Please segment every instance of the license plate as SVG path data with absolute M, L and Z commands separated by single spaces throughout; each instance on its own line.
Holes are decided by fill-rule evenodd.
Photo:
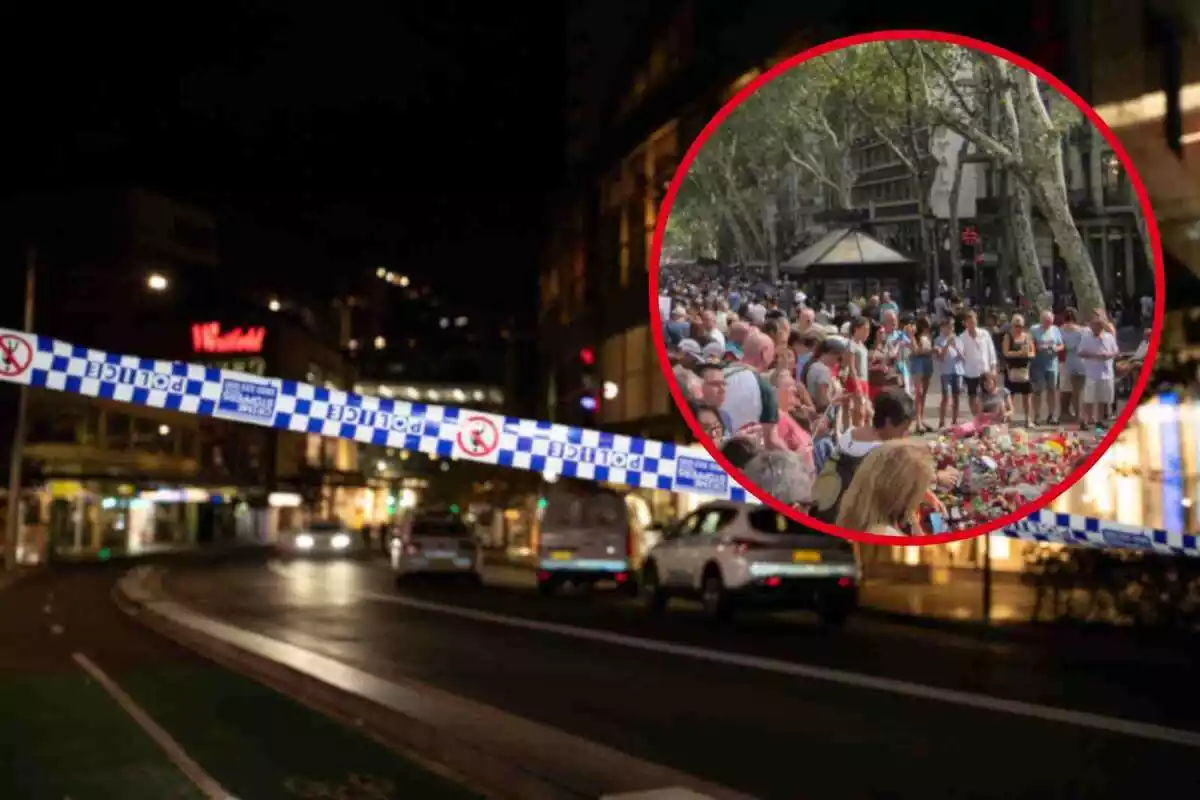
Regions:
M 572 551 L 566 551 L 561 550 L 557 551 L 552 551 L 551 556 L 551 560 L 562 561 L 566 561 L 571 559 L 572 555 Z
M 820 562 L 822 559 L 821 552 L 812 550 L 797 550 L 793 552 L 793 561 L 797 563 L 811 563 Z

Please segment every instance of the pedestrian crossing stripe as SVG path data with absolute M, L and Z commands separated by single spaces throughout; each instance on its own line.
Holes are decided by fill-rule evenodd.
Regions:
M 0 329 L 0 339 L 33 354 L 25 369 L 0 371 L 0 381 L 301 433 L 351 440 L 366 444 L 565 477 L 695 495 L 711 500 L 758 503 L 756 498 L 735 482 L 703 448 L 467 409 L 398 400 L 326 388 L 293 380 L 265 377 L 202 365 L 122 355 L 75 345 L 38 334 Z M 998 533 L 1021 540 L 1200 556 L 1197 536 L 1125 525 L 1043 510 Z M 478 447 L 480 425 L 497 436 Z

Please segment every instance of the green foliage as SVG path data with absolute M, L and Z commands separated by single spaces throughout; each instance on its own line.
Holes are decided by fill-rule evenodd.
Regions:
M 1043 85 L 1039 110 L 1020 84 L 1029 74 L 991 56 L 942 42 L 904 40 L 857 45 L 810 61 L 778 76 L 735 109 L 705 144 L 680 187 L 667 227 L 667 247 L 714 257 L 721 232 L 729 232 L 744 256 L 768 260 L 771 241 L 767 209 L 773 202 L 782 208 L 788 192 L 797 190 L 809 201 L 820 196 L 828 207 L 851 208 L 851 190 L 858 176 L 851 154 L 853 144 L 865 138 L 881 140 L 914 177 L 926 178 L 924 130 L 950 127 L 1027 183 L 1052 166 L 1063 133 L 1087 122 L 1072 103 Z M 1023 141 L 1015 142 L 1004 136 L 995 112 L 1009 102 L 1014 118 L 1048 114 L 1049 125 L 1029 125 Z

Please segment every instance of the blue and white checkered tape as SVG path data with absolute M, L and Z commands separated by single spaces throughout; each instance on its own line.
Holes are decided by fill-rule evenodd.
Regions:
M 751 503 L 759 502 L 726 473 L 703 449 L 545 422 L 430 404 L 408 402 L 323 388 L 300 382 L 259 376 L 188 363 L 141 358 L 82 347 L 36 334 L 0 329 L 0 381 L 285 430 L 353 440 L 363 443 L 568 477 Z M 1137 527 L 1043 510 L 1002 531 L 1005 536 L 1022 540 L 1200 556 L 1198 536 Z
M 710 499 L 757 502 L 723 470 L 703 449 L 539 421 L 424 403 L 414 403 L 323 388 L 300 382 L 259 376 L 195 364 L 149 359 L 81 347 L 40 335 L 0 329 L 0 380 L 53 390 L 286 430 L 349 439 L 369 444 L 574 478 L 701 495 Z

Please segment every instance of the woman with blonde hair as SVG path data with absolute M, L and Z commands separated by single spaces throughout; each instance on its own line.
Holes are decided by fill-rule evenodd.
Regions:
M 935 478 L 935 464 L 927 443 L 914 440 L 898 439 L 883 443 L 869 453 L 858 468 L 841 502 L 836 524 L 846 529 L 881 535 L 905 536 L 904 528 L 911 525 L 914 532 L 920 531 L 919 516 L 923 504 L 941 511 L 941 505 L 931 491 Z

